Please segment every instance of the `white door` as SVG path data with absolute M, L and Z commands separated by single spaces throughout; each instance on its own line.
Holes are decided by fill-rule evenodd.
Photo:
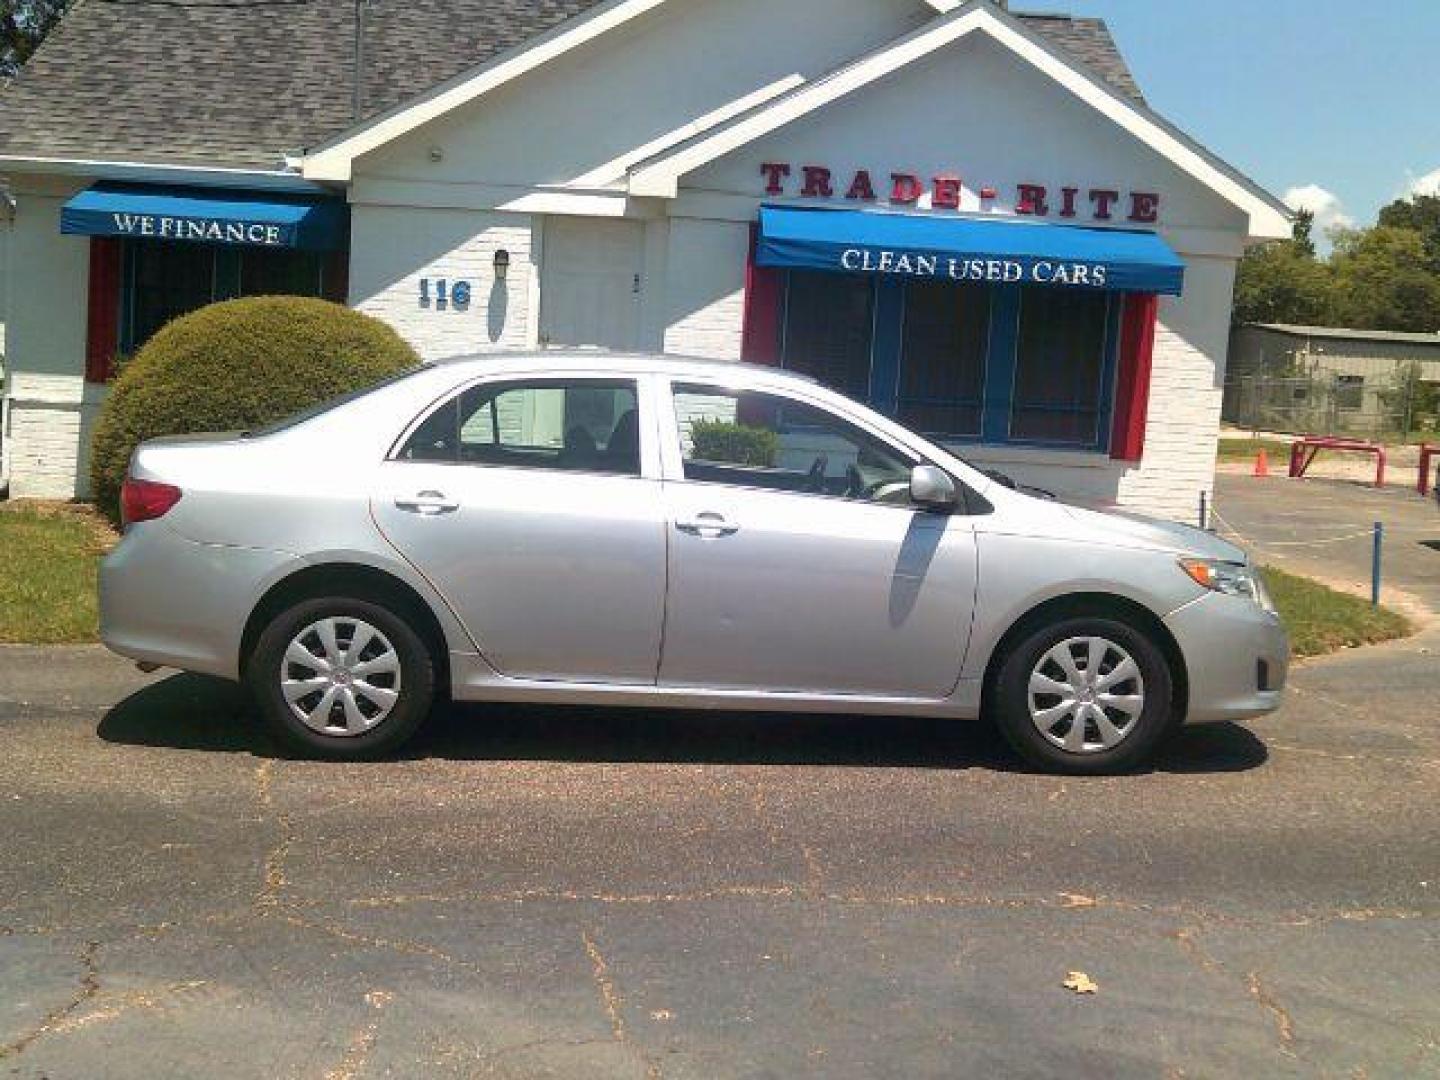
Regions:
M 638 349 L 643 268 L 643 223 L 621 220 L 555 217 L 546 220 L 543 253 L 541 300 L 541 342 L 557 346 L 596 346 L 619 350 Z

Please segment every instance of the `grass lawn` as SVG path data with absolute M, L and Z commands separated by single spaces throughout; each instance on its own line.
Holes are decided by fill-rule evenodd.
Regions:
M 85 508 L 63 505 L 17 502 L 0 504 L 0 643 L 54 644 L 95 641 L 97 635 L 96 582 L 98 558 L 116 539 L 102 519 Z
M 1260 450 L 1265 450 L 1272 470 L 1278 466 L 1282 471 L 1288 464 L 1291 442 L 1274 439 L 1257 438 L 1223 438 L 1219 440 L 1219 460 L 1225 462 L 1234 462 L 1238 461 L 1253 462 Z
M 1367 600 L 1338 592 L 1310 579 L 1294 575 L 1266 566 L 1262 571 L 1268 588 L 1290 633 L 1292 648 L 1297 657 L 1325 655 L 1343 648 L 1377 643 L 1407 636 L 1414 631 L 1406 617 L 1384 607 L 1373 608 Z

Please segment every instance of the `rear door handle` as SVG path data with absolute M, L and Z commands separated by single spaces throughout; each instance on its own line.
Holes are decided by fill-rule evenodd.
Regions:
M 422 491 L 410 499 L 398 498 L 394 502 L 398 509 L 424 516 L 437 516 L 456 512 L 460 507 L 459 502 L 449 500 L 443 493 L 435 491 Z
M 693 519 L 679 520 L 675 523 L 677 530 L 689 534 L 704 537 L 726 537 L 739 532 L 740 526 L 729 522 L 719 513 L 708 512 L 699 514 Z

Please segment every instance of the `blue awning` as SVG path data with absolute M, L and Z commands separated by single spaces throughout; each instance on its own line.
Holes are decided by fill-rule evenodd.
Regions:
M 892 275 L 945 280 L 1043 285 L 1100 290 L 1180 295 L 1183 285 L 1184 263 L 1164 241 L 1152 232 L 1090 228 L 1029 221 L 1002 221 L 869 211 L 762 206 L 756 261 L 759 266 Z
M 348 233 L 348 208 L 343 200 L 312 195 L 100 182 L 70 199 L 61 210 L 61 232 L 65 234 L 199 242 L 256 247 L 333 250 L 345 247 Z

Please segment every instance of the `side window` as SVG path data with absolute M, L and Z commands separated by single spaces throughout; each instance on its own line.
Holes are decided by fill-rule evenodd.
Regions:
M 776 395 L 681 384 L 674 385 L 674 400 L 686 480 L 861 500 L 908 505 L 910 472 L 917 462 L 901 451 L 825 410 Z
M 487 384 L 469 389 L 435 410 L 416 428 L 398 456 L 404 460 L 577 471 L 640 476 L 639 411 L 635 384 L 629 381 L 545 380 L 521 383 Z

